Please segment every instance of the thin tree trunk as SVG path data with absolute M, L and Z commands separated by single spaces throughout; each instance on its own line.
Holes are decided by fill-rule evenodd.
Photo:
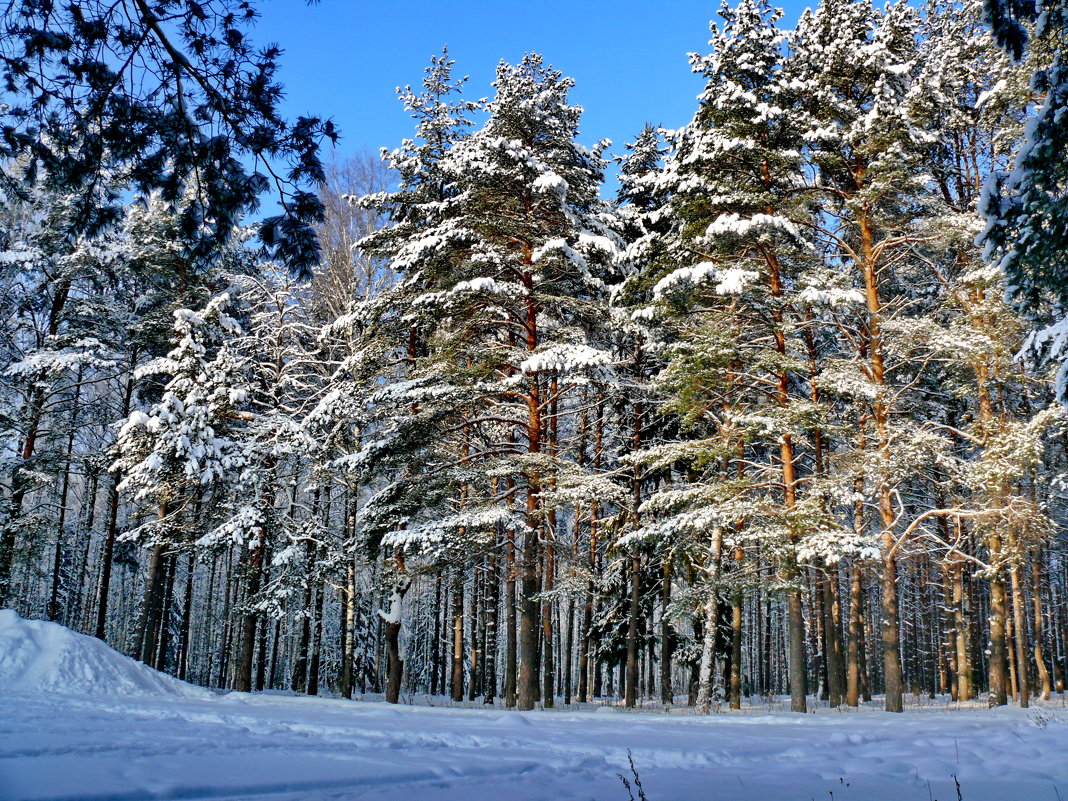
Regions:
M 458 568 L 455 573 L 452 591 L 452 653 L 450 687 L 450 697 L 455 702 L 463 701 L 464 682 L 464 579 L 462 570 Z
M 565 706 L 569 706 L 572 702 L 573 697 L 574 635 L 574 617 L 575 611 L 573 597 L 567 597 L 566 610 L 564 653 L 561 661 L 563 666 L 563 689 Z
M 500 578 L 497 569 L 497 558 L 491 554 L 487 560 L 487 571 L 484 596 L 486 625 L 484 643 L 485 659 L 483 673 L 483 704 L 493 704 L 497 691 L 497 667 L 496 663 L 498 640 L 498 619 Z
M 259 616 L 254 606 L 262 581 L 264 545 L 266 534 L 266 529 L 260 529 L 255 542 L 249 550 L 247 565 L 246 591 L 244 600 L 245 606 L 242 617 L 241 646 L 237 678 L 235 686 L 236 691 L 249 692 L 253 688 L 253 664 L 255 651 L 257 626 Z
M 173 588 L 176 571 L 177 554 L 172 552 L 165 557 L 165 572 L 162 607 L 158 622 L 157 649 L 154 665 L 155 669 L 162 672 L 166 671 L 170 642 L 170 621 L 172 613 L 173 599 Z
M 93 580 L 87 580 L 97 502 L 96 502 L 99 485 L 99 471 L 90 467 L 82 512 L 84 517 L 80 527 L 81 535 L 78 540 L 78 565 L 73 584 L 76 589 L 75 602 L 67 615 L 67 623 L 69 627 L 85 631 L 91 627 L 92 595 Z
M 274 689 L 277 685 L 277 669 L 279 662 L 278 649 L 280 636 L 281 622 L 277 617 L 273 622 L 273 628 L 272 641 L 270 655 L 270 665 L 267 682 L 268 689 Z
M 261 617 L 258 624 L 257 639 L 257 650 L 256 665 L 254 687 L 256 691 L 261 692 L 265 689 L 267 677 L 267 671 L 269 628 L 269 619 L 266 617 Z
M 191 641 L 190 636 L 191 631 L 194 566 L 193 554 L 191 550 L 187 553 L 186 568 L 186 582 L 184 592 L 182 619 L 179 648 L 180 652 L 177 675 L 179 679 L 186 680 L 189 666 L 189 653 Z
M 995 575 L 990 578 L 990 619 L 989 623 L 990 649 L 988 670 L 989 696 L 989 706 L 1001 706 L 1007 704 L 1007 677 L 1006 602 L 1004 585 L 1000 575 Z M 990 537 L 992 561 L 997 553 L 1000 558 L 1000 538 L 995 534 Z
M 555 675 L 555 669 L 553 639 L 554 635 L 553 616 L 553 604 L 549 597 L 542 602 L 542 660 L 543 664 L 542 681 L 542 700 L 544 708 L 552 708 L 554 704 L 556 688 L 554 683 Z M 555 569 L 555 551 L 553 541 L 546 542 L 543 577 L 545 593 L 549 593 L 554 589 Z M 555 532 L 555 519 L 551 519 L 550 524 Z
M 479 637 L 480 622 L 482 606 L 480 570 L 478 560 L 476 560 L 472 570 L 472 590 L 469 597 L 470 603 L 469 617 L 471 630 L 469 654 L 470 664 L 470 678 L 467 688 L 467 701 L 474 701 L 480 691 L 480 658 Z
M 106 623 L 115 543 L 118 532 L 119 485 L 120 477 L 113 473 L 109 495 L 108 525 L 103 549 L 100 580 L 98 594 L 97 617 L 95 635 L 100 640 L 106 640 Z M 123 399 L 120 420 L 128 417 L 131 405 L 134 385 L 134 374 L 132 368 L 128 375 L 123 394 Z M 131 353 L 131 366 L 136 360 L 136 353 Z
M 430 656 L 431 662 L 431 694 L 436 696 L 439 692 L 439 683 L 442 635 L 441 624 L 443 614 L 442 603 L 442 580 L 439 572 L 435 577 L 434 613 L 433 630 Z
M 305 693 L 307 686 L 307 672 L 311 633 L 311 621 L 309 611 L 312 607 L 313 593 L 313 582 L 309 576 L 305 589 L 303 604 L 301 608 L 301 628 L 291 682 L 291 689 L 298 693 Z M 307 545 L 307 557 L 310 564 L 312 558 L 314 545 L 309 541 Z
M 54 621 L 59 620 L 59 598 L 62 580 L 62 560 L 64 543 L 73 448 L 80 408 L 81 386 L 83 366 L 79 365 L 76 375 L 76 381 L 64 463 L 63 475 L 59 497 L 60 504 L 58 516 L 50 598 L 47 611 L 49 620 Z
M 672 582 L 671 577 L 671 565 L 669 561 L 665 561 L 662 580 L 661 597 L 660 666 L 661 699 L 663 704 L 670 705 L 674 703 L 672 680 L 672 664 L 673 638 L 668 613 L 671 601 Z
M 972 675 L 973 671 L 968 644 L 971 625 L 967 615 L 966 600 L 963 581 L 964 562 L 958 559 L 951 567 L 952 599 L 954 635 L 956 654 L 958 701 L 969 701 L 974 695 L 972 684 Z
M 1012 615 L 1009 611 L 1008 605 L 1011 600 L 1009 596 L 1006 596 L 1007 611 L 1006 622 L 1006 662 L 1008 666 L 1009 678 L 1009 698 L 1018 699 L 1018 689 L 1014 641 L 1014 619 Z
M 741 709 L 742 686 L 741 677 L 743 618 L 743 594 L 741 590 L 736 590 L 733 595 L 732 608 L 731 666 L 730 673 L 730 709 Z
M 837 569 L 835 565 L 828 565 L 821 580 L 823 591 L 825 621 L 824 622 L 824 645 L 827 673 L 828 704 L 833 708 L 840 706 L 843 700 L 844 690 L 842 683 L 841 649 L 839 629 L 839 611 Z
M 343 639 L 344 646 L 342 657 L 343 661 L 341 673 L 341 693 L 344 698 L 351 699 L 353 694 L 353 670 L 355 654 L 356 590 L 356 574 L 354 558 L 350 555 L 346 564 L 346 585 L 344 594 Z
M 718 583 L 721 565 L 723 533 L 721 526 L 716 526 L 713 531 L 709 548 L 707 572 L 712 586 L 704 606 L 702 647 L 701 654 L 697 703 L 703 712 L 707 714 L 711 711 L 714 693 L 714 672 L 716 635 L 719 616 L 719 596 Z
M 638 631 L 640 611 L 640 560 L 636 553 L 630 558 L 629 583 L 629 603 L 628 626 L 626 645 L 626 666 L 624 690 L 624 707 L 633 708 L 636 704 L 638 676 Z
M 314 606 L 311 635 L 312 639 L 311 651 L 308 661 L 308 684 L 307 691 L 309 695 L 318 696 L 319 688 L 319 676 L 321 660 L 323 633 L 323 612 L 326 586 L 323 582 L 317 587 L 315 608 Z
M 1014 638 L 1018 695 L 1020 708 L 1028 708 L 1030 703 L 1030 665 L 1027 623 L 1020 564 L 1021 558 L 1018 547 L 1014 547 L 1014 557 L 1010 571 L 1013 608 Z
M 517 589 L 516 584 L 517 570 L 515 548 L 515 530 L 509 529 L 506 535 L 505 554 L 505 592 L 504 605 L 506 634 L 505 653 L 504 688 L 506 708 L 514 708 L 517 703 L 517 678 L 518 656 L 517 623 Z
M 1042 563 L 1043 557 L 1042 544 L 1037 544 L 1032 555 L 1032 569 L 1031 573 L 1034 635 L 1034 656 L 1038 674 L 1038 682 L 1041 689 L 1041 696 L 1043 700 L 1049 700 L 1052 690 L 1052 684 L 1049 671 L 1045 663 L 1043 627 L 1042 597 L 1043 593 Z
M 139 618 L 135 631 L 132 653 L 136 659 L 151 665 L 156 643 L 154 639 L 162 603 L 163 584 L 165 576 L 164 561 L 166 546 L 162 543 L 156 543 L 151 549 L 146 580 L 140 608 Z M 166 519 L 167 507 L 164 503 L 159 510 L 159 520 Z
M 862 673 L 861 662 L 861 641 L 863 634 L 863 582 L 862 569 L 859 563 L 854 560 L 851 573 L 850 596 L 850 612 L 847 651 L 847 670 L 846 705 L 854 707 L 859 706 Z

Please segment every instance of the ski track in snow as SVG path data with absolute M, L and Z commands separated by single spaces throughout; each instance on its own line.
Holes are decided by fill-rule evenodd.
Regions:
M 693 715 L 528 712 L 401 705 L 274 694 L 215 694 L 159 674 L 92 639 L 50 623 L 26 621 L 7 611 L 0 616 L 0 801 L 136 801 L 156 799 L 319 801 L 370 799 L 384 801 L 628 801 L 619 773 L 631 778 L 626 756 L 629 748 L 650 801 L 956 801 L 955 774 L 965 801 L 1068 801 L 1068 711 L 1053 702 L 1039 715 L 1012 707 L 995 710 L 931 708 L 896 715 L 869 711 L 796 715 L 790 713 Z
M 879 713 L 680 716 L 447 709 L 337 700 L 233 693 L 204 700 L 138 697 L 100 697 L 7 693 L 0 695 L 0 799 L 101 801 L 115 799 L 409 799 L 480 801 L 554 799 L 626 800 L 617 772 L 625 774 L 629 747 L 651 801 L 790 801 L 832 797 L 838 801 L 955 800 L 952 775 L 959 777 L 965 801 L 1056 801 L 1068 797 L 1068 724 L 1056 719 L 1041 729 L 1021 710 L 918 712 L 895 717 Z

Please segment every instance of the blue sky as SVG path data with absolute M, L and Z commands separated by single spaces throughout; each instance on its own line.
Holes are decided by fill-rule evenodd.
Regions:
M 720 4 L 690 0 L 542 0 L 538 2 L 415 0 L 406 3 L 327 0 L 311 6 L 303 0 L 271 0 L 261 5 L 262 16 L 252 36 L 257 43 L 277 42 L 284 50 L 280 77 L 286 88 L 286 110 L 290 115 L 311 113 L 331 117 L 342 131 L 338 155 L 393 146 L 412 133 L 412 124 L 395 95 L 397 85 L 418 84 L 431 55 L 447 44 L 458 75 L 471 75 L 468 93 L 474 97 L 491 96 L 495 67 L 501 59 L 514 63 L 529 51 L 541 52 L 551 64 L 577 81 L 571 99 L 585 108 L 580 139 L 587 146 L 605 137 L 614 141 L 612 152 L 623 152 L 623 141 L 630 141 L 646 122 L 679 128 L 692 117 L 702 85 L 700 78 L 690 73 L 686 53 L 707 51 L 708 27 Z M 792 26 L 806 3 L 786 2 L 784 25 Z

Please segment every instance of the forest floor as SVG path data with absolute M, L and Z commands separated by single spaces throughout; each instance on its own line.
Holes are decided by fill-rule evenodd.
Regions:
M 620 773 L 633 783 L 628 750 L 651 801 L 1068 801 L 1068 711 L 1059 699 L 1029 710 L 964 708 L 934 702 L 895 716 L 868 710 L 797 715 L 753 705 L 739 714 L 627 714 L 607 705 L 598 711 L 517 712 L 441 707 L 434 698 L 393 706 L 379 702 L 290 696 L 274 693 L 217 695 L 158 674 L 94 641 L 53 624 L 25 621 L 5 610 L 0 618 L 0 800 L 213 799 L 450 801 L 629 800 Z

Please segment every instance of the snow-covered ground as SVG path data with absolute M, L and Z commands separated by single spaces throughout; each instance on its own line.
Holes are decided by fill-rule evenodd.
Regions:
M 628 795 L 617 774 L 630 776 L 626 752 L 631 751 L 649 801 L 934 801 L 956 801 L 955 775 L 964 801 L 1068 801 L 1068 713 L 1059 702 L 1036 711 L 930 708 L 895 716 L 869 711 L 805 715 L 744 713 L 706 716 L 607 712 L 511 712 L 236 693 L 215 695 L 157 674 L 90 639 L 51 624 L 23 621 L 11 612 L 0 612 L 0 799 L 274 799 L 278 801 L 318 801 L 350 799 L 497 801 L 563 800 L 627 801 Z

